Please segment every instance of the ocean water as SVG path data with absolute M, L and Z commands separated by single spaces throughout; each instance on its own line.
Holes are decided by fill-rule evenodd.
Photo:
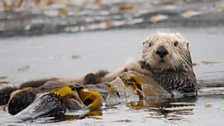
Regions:
M 68 121 L 54 122 L 46 122 L 46 119 L 35 120 L 32 122 L 22 122 L 18 123 L 13 117 L 1 109 L 0 111 L 1 125 L 57 125 L 61 126 L 65 125 L 96 126 L 119 125 L 155 125 L 159 126 L 176 125 L 208 126 L 212 125 L 221 126 L 224 115 L 223 84 L 224 86 L 224 54 L 223 50 L 224 44 L 223 30 L 211 29 L 182 29 L 133 29 L 113 30 L 93 32 L 87 32 L 72 34 L 60 34 L 26 37 L 17 37 L 4 39 L 0 39 L 0 76 L 4 77 L 4 81 L 17 85 L 24 81 L 52 77 L 61 77 L 70 78 L 82 76 L 86 73 L 96 71 L 100 69 L 105 69 L 113 72 L 123 65 L 128 59 L 140 59 L 141 55 L 142 43 L 147 36 L 155 32 L 179 32 L 189 41 L 192 58 L 194 63 L 197 64 L 194 68 L 198 83 L 202 89 L 202 95 L 195 99 L 190 101 L 185 99 L 170 102 L 168 106 L 146 106 L 142 107 L 137 105 L 131 107 L 124 104 L 119 105 L 112 108 L 104 108 L 96 114 L 98 116 L 87 116 L 81 119 L 72 119 Z

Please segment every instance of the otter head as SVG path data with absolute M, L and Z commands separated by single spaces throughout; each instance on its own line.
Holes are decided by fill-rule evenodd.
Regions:
M 191 68 L 192 64 L 188 45 L 189 45 L 183 37 L 177 33 L 157 33 L 148 37 L 143 44 L 143 53 L 142 58 L 145 62 L 147 64 L 151 67 L 152 70 L 156 70 L 160 71 L 167 70 L 176 70 L 181 68 L 189 70 L 189 66 L 191 70 Z

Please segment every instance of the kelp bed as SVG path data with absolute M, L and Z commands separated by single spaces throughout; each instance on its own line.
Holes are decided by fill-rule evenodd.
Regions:
M 186 109 L 182 107 L 187 107 L 194 106 L 194 102 L 196 99 L 196 97 L 188 97 L 176 96 L 174 97 L 156 82 L 152 78 L 138 74 L 132 71 L 133 72 L 124 72 L 110 81 L 100 84 L 72 85 L 74 84 L 61 84 L 59 87 L 57 82 L 52 81 L 50 82 L 52 89 L 48 88 L 48 90 L 43 91 L 45 84 L 35 88 L 29 87 L 24 88 L 19 90 L 12 93 L 10 98 L 8 104 L 4 106 L 4 109 L 14 116 L 17 121 L 20 122 L 35 120 L 41 118 L 52 117 L 49 119 L 45 120 L 45 122 L 51 122 L 69 120 L 74 120 L 86 118 L 98 117 L 102 116 L 102 110 L 109 109 L 121 104 L 125 105 L 131 109 L 138 110 L 147 107 L 152 107 L 156 111 L 170 111 L 169 108 L 176 108 L 181 107 L 181 109 L 171 110 L 174 111 L 189 111 L 189 108 Z M 54 84 L 57 85 L 58 90 L 55 90 Z M 49 87 L 49 82 L 46 83 Z M 190 107 L 190 112 L 192 109 Z

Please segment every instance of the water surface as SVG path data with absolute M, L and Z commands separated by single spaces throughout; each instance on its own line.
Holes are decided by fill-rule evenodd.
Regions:
M 116 30 L 70 34 L 61 34 L 32 37 L 17 37 L 0 40 L 0 77 L 7 77 L 3 79 L 13 84 L 18 84 L 27 80 L 51 77 L 76 77 L 84 75 L 85 73 L 95 71 L 101 69 L 106 69 L 110 71 L 114 71 L 123 65 L 127 60 L 132 58 L 139 59 L 141 58 L 142 43 L 147 35 L 157 31 L 180 32 L 189 42 L 193 61 L 197 64 L 194 68 L 198 81 L 199 85 L 208 85 L 213 88 L 205 88 L 209 91 L 215 88 L 218 90 L 218 94 L 222 94 L 223 92 L 219 86 L 217 89 L 217 84 L 224 85 L 224 60 L 223 49 L 224 45 L 223 40 L 224 40 L 223 31 L 211 29 L 204 30 L 200 29 L 159 29 L 155 30 L 143 29 L 135 29 L 131 30 Z M 125 125 L 157 125 L 161 126 L 170 125 L 189 125 L 196 126 L 200 125 L 207 126 L 214 124 L 221 126 L 224 115 L 224 96 L 220 95 L 210 95 L 208 96 L 201 96 L 194 101 L 177 101 L 171 102 L 172 106 L 165 107 L 159 108 L 161 107 L 146 106 L 139 109 L 128 107 L 125 104 L 119 105 L 109 109 L 102 109 L 102 116 L 84 118 L 84 119 L 68 121 L 57 122 L 57 125 L 82 125 L 88 126 Z M 10 115 L 2 110 L 0 112 L 0 118 L 4 118 L 1 124 L 10 125 L 25 125 L 22 123 L 15 124 L 12 120 Z M 31 125 L 56 125 L 55 123 L 41 123 L 44 121 L 34 121 Z M 31 122 L 26 122 L 25 124 L 29 124 Z M 188 103 L 186 107 L 184 103 Z

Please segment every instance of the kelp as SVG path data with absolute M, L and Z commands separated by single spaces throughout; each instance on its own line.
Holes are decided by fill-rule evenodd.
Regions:
M 119 102 L 130 101 L 142 100 L 146 99 L 163 98 L 168 98 L 172 96 L 162 87 L 155 81 L 150 77 L 146 76 L 133 72 L 129 72 L 131 71 L 127 72 L 124 72 L 122 73 L 112 81 L 110 82 L 109 83 L 110 86 L 108 92 L 108 96 L 106 100 L 107 102 L 105 103 L 110 105 L 115 104 L 119 104 Z
M 61 88 L 60 89 L 53 92 L 46 93 L 40 96 L 30 105 L 16 116 L 20 119 L 25 120 L 33 119 L 41 117 L 54 117 L 58 118 L 58 116 L 64 116 L 66 112 L 85 109 L 90 109 L 90 110 L 101 106 L 102 105 L 102 101 L 99 92 L 94 91 L 83 87 L 67 86 L 65 86 Z M 19 105 L 14 105 L 15 107 L 19 107 Z M 8 111 L 11 111 L 11 108 L 8 108 Z M 20 94 L 21 92 L 21 91 L 17 93 L 15 94 Z M 11 100 L 10 99 L 9 104 L 11 104 Z
M 60 82 L 54 82 L 50 81 L 48 85 L 50 84 L 51 89 L 55 89 L 55 91 L 50 90 L 50 92 L 44 92 L 38 88 L 34 89 L 30 87 L 15 91 L 12 95 L 8 103 L 8 110 L 10 114 L 16 114 L 21 116 L 16 116 L 24 120 L 29 119 L 33 119 L 41 117 L 65 117 L 67 113 L 71 112 L 72 113 L 79 110 L 87 110 L 92 111 L 99 110 L 104 102 L 106 106 L 113 106 L 119 104 L 126 103 L 127 106 L 134 109 L 138 109 L 144 107 L 145 104 L 150 105 L 159 104 L 160 98 L 165 98 L 170 97 L 169 93 L 150 77 L 139 74 L 132 71 L 127 71 L 129 72 L 124 72 L 115 77 L 113 80 L 99 84 L 71 85 L 71 83 L 67 84 L 60 84 Z M 56 88 L 52 88 L 55 84 Z M 32 99 L 27 101 L 26 99 Z M 146 100 L 148 102 L 142 102 Z
M 36 95 L 36 91 L 34 91 L 34 89 L 30 87 L 25 88 L 20 90 L 14 91 L 15 92 L 11 93 L 10 98 L 8 102 L 8 103 L 5 108 L 7 109 L 10 114 L 14 115 L 21 111 L 31 104 L 35 99 Z

